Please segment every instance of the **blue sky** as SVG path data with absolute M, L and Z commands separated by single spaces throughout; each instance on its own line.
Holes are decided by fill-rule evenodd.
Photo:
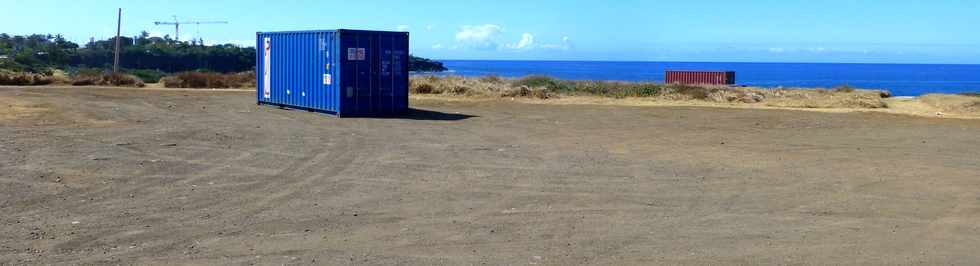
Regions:
M 76 41 L 86 41 L 89 37 L 106 38 L 114 35 L 115 7 L 124 8 L 124 34 L 132 36 L 143 30 L 157 34 L 173 34 L 173 28 L 153 25 L 155 20 L 170 20 L 173 15 L 189 20 L 228 20 L 229 25 L 188 26 L 182 29 L 183 38 L 200 37 L 209 42 L 252 43 L 256 31 L 348 28 L 386 30 L 407 30 L 411 32 L 413 54 L 440 59 L 680 61 L 771 62 L 944 63 L 980 64 L 980 2 L 973 0 L 831 0 L 817 1 L 787 0 L 613 1 L 560 0 L 432 1 L 342 1 L 282 0 L 192 1 L 0 0 L 0 32 L 16 34 L 39 33 L 60 33 Z

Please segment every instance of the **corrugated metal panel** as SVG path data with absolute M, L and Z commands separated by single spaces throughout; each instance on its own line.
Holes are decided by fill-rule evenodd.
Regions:
M 674 71 L 668 70 L 666 73 L 665 83 L 669 84 L 673 84 L 675 83 L 696 85 L 700 84 L 713 85 L 735 85 L 735 72 L 731 71 Z
M 329 31 L 298 31 L 257 33 L 257 42 L 259 51 L 257 61 L 257 100 L 259 104 L 269 104 L 323 112 L 340 116 L 366 116 L 395 114 L 408 110 L 408 33 L 348 30 Z

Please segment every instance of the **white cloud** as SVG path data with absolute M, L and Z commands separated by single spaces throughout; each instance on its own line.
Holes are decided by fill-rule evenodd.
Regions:
M 443 45 L 441 44 L 434 44 L 432 47 L 433 50 L 439 50 L 443 48 Z
M 490 24 L 484 24 L 486 25 L 474 26 L 468 25 L 462 26 L 461 30 L 457 32 L 455 38 L 457 42 L 475 49 L 488 50 L 498 49 L 500 46 L 497 40 L 502 30 L 502 28 L 496 25 Z
M 435 29 L 436 25 L 431 24 L 426 26 L 426 30 L 430 30 L 430 31 L 434 29 Z
M 574 47 L 573 46 L 569 37 L 565 35 L 562 39 L 560 44 L 543 44 L 539 46 L 540 48 L 545 49 L 558 50 L 562 50 L 566 51 L 570 50 Z
M 516 44 L 508 44 L 507 47 L 511 49 L 519 49 L 517 50 L 526 49 L 533 49 L 534 47 L 534 37 L 532 34 L 528 33 L 523 33 L 522 36 L 521 40 Z
M 400 25 L 395 27 L 396 31 L 403 32 L 409 31 L 410 27 L 411 26 L 405 25 Z
M 570 50 L 572 47 L 569 37 L 563 36 L 561 43 L 555 44 L 537 44 L 535 37 L 532 33 L 523 33 L 518 41 L 513 43 L 501 41 L 501 36 L 504 32 L 502 27 L 492 24 L 486 24 L 477 26 L 468 25 L 462 26 L 460 31 L 456 33 L 455 38 L 458 44 L 447 48 L 453 50 L 460 48 L 468 48 L 482 50 L 528 50 L 537 49 Z M 433 49 L 440 49 L 443 47 L 437 48 L 434 45 Z
M 782 53 L 786 51 L 784 48 L 770 48 L 767 50 L 771 53 Z

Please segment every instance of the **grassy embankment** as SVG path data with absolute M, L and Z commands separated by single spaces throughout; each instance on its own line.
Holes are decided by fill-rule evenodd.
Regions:
M 135 75 L 126 73 L 114 74 L 100 70 L 86 69 L 78 70 L 71 73 L 59 70 L 54 70 L 47 73 L 16 72 L 8 70 L 0 69 L 0 85 L 17 86 L 61 85 L 86 86 L 110 86 L 141 87 L 145 86 L 143 80 Z
M 114 74 L 98 69 L 82 69 L 69 72 L 58 70 L 54 70 L 47 73 L 16 72 L 8 70 L 0 69 L 0 85 L 17 86 L 63 85 L 80 86 L 110 86 L 133 87 L 143 87 L 147 84 L 159 83 L 168 88 L 251 88 L 255 86 L 254 72 L 246 72 L 225 74 L 206 72 L 182 72 L 168 75 L 162 72 L 150 70 L 127 70 L 122 73 Z
M 945 94 L 932 94 L 912 99 L 891 98 L 887 91 L 859 89 L 844 86 L 826 89 L 818 88 L 772 88 L 709 86 L 695 86 L 655 83 L 604 81 L 583 81 L 561 80 L 543 76 L 531 76 L 515 79 L 490 76 L 477 78 L 453 76 L 442 77 L 432 76 L 412 76 L 410 90 L 414 97 L 475 100 L 500 99 L 519 99 L 535 102 L 565 104 L 683 105 L 749 107 L 756 108 L 793 108 L 831 110 L 873 110 L 896 113 L 960 117 L 980 117 L 980 97 L 976 94 L 953 95 Z M 184 72 L 168 75 L 156 73 L 107 74 L 101 71 L 77 71 L 73 73 L 58 72 L 47 74 L 20 73 L 0 70 L 0 85 L 86 85 L 144 87 L 144 80 L 158 80 L 158 86 L 169 88 L 255 88 L 254 72 L 246 72 L 225 74 L 198 72 Z
M 743 104 L 761 104 L 776 107 L 821 108 L 888 108 L 884 99 L 890 96 L 887 92 L 878 90 L 863 90 L 844 86 L 831 89 L 770 89 L 746 87 L 711 86 L 697 86 L 670 84 L 604 81 L 582 81 L 560 80 L 544 76 L 532 76 L 516 79 L 508 79 L 490 76 L 481 78 L 420 76 L 412 78 L 410 91 L 415 94 L 444 95 L 475 97 L 526 97 L 540 99 L 550 99 L 570 97 L 600 97 L 621 99 L 626 98 L 640 98 L 663 101 L 680 101 Z
M 580 81 L 560 80 L 544 76 L 532 76 L 516 79 L 509 79 L 491 76 L 482 78 L 421 76 L 411 77 L 411 93 L 417 97 L 431 97 L 463 99 L 521 98 L 529 101 L 565 104 L 669 105 L 720 106 L 732 107 L 809 109 L 834 111 L 871 110 L 883 112 L 930 116 L 980 118 L 980 97 L 965 95 L 932 94 L 913 99 L 893 98 L 887 91 L 879 90 L 858 89 L 846 86 L 831 88 L 773 88 L 675 85 L 671 84 L 605 81 Z

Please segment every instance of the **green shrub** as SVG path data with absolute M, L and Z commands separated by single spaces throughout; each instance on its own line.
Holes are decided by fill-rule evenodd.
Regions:
M 20 64 L 13 60 L 9 59 L 0 59 L 0 70 L 6 70 L 14 72 L 24 72 L 27 68 L 27 67 L 21 64 Z
M 554 90 L 559 88 L 558 84 L 558 80 L 548 76 L 540 75 L 531 75 L 515 80 L 512 85 L 516 87 L 524 86 L 532 88 L 545 88 Z
M 133 70 L 127 70 L 126 73 L 133 75 L 141 79 L 145 83 L 158 83 L 161 78 L 167 74 L 159 70 L 149 69 L 135 69 Z
M 650 97 L 655 96 L 663 90 L 661 85 L 654 83 L 640 83 L 622 82 L 600 81 L 566 81 L 559 84 L 567 84 L 561 92 L 576 95 L 593 95 L 618 98 L 633 97 Z
M 665 87 L 673 92 L 680 95 L 684 95 L 690 97 L 691 99 L 702 100 L 708 99 L 711 93 L 715 91 L 716 89 L 704 87 L 676 84 L 672 84 Z
M 656 95 L 661 92 L 661 87 L 657 85 L 653 84 L 633 84 L 623 88 L 622 93 L 620 97 L 652 97 Z
M 533 75 L 511 80 L 495 76 L 488 76 L 476 78 L 469 78 L 454 76 L 441 77 L 435 76 L 412 76 L 409 91 L 414 94 L 435 94 L 498 95 L 502 97 L 530 97 L 544 99 L 552 98 L 563 95 L 599 96 L 620 98 L 631 97 L 652 97 L 657 96 L 664 91 L 664 85 L 657 83 L 644 83 L 605 81 L 581 81 L 559 80 L 551 77 L 539 75 Z
M 250 88 L 255 87 L 255 72 L 251 71 L 228 74 L 210 73 L 204 72 L 182 72 L 162 79 L 165 87 L 170 88 Z

